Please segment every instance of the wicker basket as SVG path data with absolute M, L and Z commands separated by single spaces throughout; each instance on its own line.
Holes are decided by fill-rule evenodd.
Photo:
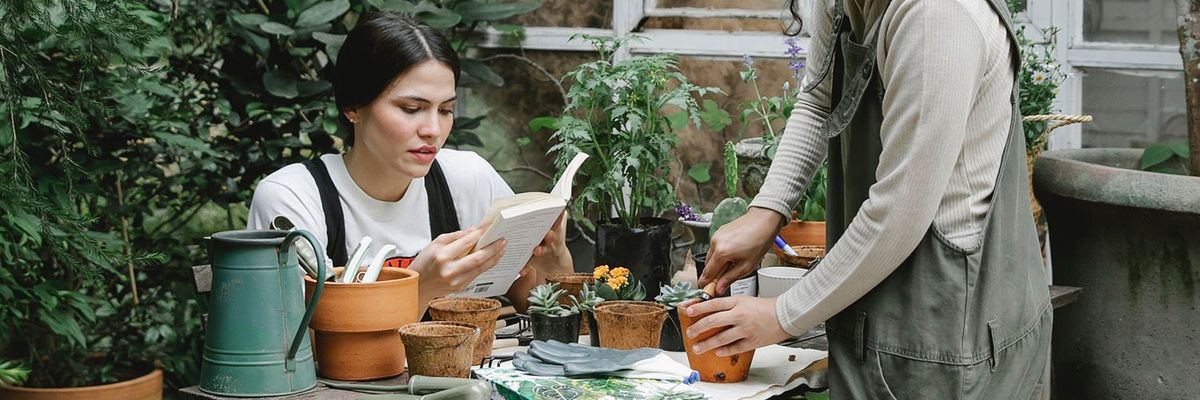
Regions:
M 1036 115 L 1023 117 L 1023 122 L 1046 122 L 1055 121 L 1043 130 L 1034 141 L 1033 146 L 1027 146 L 1027 172 L 1032 213 L 1035 224 L 1040 245 L 1043 250 L 1043 260 L 1045 257 L 1046 223 L 1043 217 L 1043 210 L 1039 203 L 1034 195 L 1032 183 L 1034 161 L 1044 150 L 1046 144 L 1053 130 L 1066 126 L 1079 123 L 1091 122 L 1094 117 L 1086 115 L 1071 115 L 1051 114 L 1049 115 Z

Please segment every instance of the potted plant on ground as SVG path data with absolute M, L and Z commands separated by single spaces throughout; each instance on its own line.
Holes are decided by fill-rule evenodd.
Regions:
M 682 331 L 680 324 L 677 306 L 684 301 L 700 297 L 703 291 L 693 287 L 690 282 L 680 282 L 672 286 L 663 285 L 660 295 L 656 297 L 655 301 L 667 307 L 667 318 L 661 333 L 659 348 L 668 351 L 683 351 Z
M 555 340 L 565 343 L 577 343 L 580 319 L 580 313 L 576 307 L 566 307 L 559 303 L 560 298 L 566 294 L 565 290 L 559 288 L 558 283 L 543 283 L 534 288 L 529 297 L 530 306 L 528 310 L 531 320 L 533 339 L 542 341 Z
M 556 155 L 556 167 L 563 170 L 575 154 L 582 151 L 596 156 L 591 162 L 584 164 L 578 173 L 587 177 L 574 204 L 574 210 L 583 220 L 596 222 L 596 264 L 626 265 L 639 280 L 648 283 L 652 295 L 656 295 L 659 285 L 669 282 L 671 275 L 670 266 L 671 224 L 659 215 L 675 203 L 674 188 L 668 180 L 677 139 L 675 132 L 691 123 L 700 126 L 699 108 L 694 97 L 721 90 L 693 85 L 679 70 L 676 60 L 670 55 L 641 56 L 619 61 L 613 58 L 618 48 L 625 45 L 630 37 L 616 39 L 577 34 L 573 39 L 582 39 L 593 45 L 599 53 L 599 59 L 579 66 L 565 75 L 563 79 L 573 81 L 567 93 L 568 102 L 562 114 L 548 124 L 537 124 L 557 128 L 551 139 L 557 142 L 548 150 Z M 681 111 L 667 114 L 674 107 Z
M 1076 303 L 1055 312 L 1053 354 L 1056 390 L 1083 398 L 1188 398 L 1200 390 L 1200 381 L 1196 381 L 1195 353 L 1176 350 L 1180 343 L 1193 343 L 1200 331 L 1200 315 L 1194 308 L 1200 301 L 1200 291 L 1194 288 L 1200 272 L 1200 199 L 1200 177 L 1143 171 L 1142 167 L 1187 154 L 1183 146 L 1173 149 L 1160 146 L 1144 149 L 1083 149 L 1048 151 L 1035 161 L 1033 185 L 1049 222 L 1054 284 L 1084 287 L 1084 296 Z M 1187 105 L 1191 174 L 1200 175 L 1200 56 L 1195 49 L 1200 40 L 1200 1 L 1181 1 L 1178 31 Z M 1154 336 L 1144 336 L 1148 326 L 1154 326 Z M 1140 365 L 1145 367 L 1130 369 L 1118 365 Z M 1145 338 L 1130 342 L 1129 337 Z

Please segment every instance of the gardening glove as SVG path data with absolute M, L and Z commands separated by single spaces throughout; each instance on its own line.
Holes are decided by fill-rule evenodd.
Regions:
M 622 350 L 598 348 L 577 344 L 566 344 L 555 341 L 535 341 L 530 344 L 528 352 L 519 352 L 514 355 L 513 365 L 519 370 L 538 376 L 593 377 L 623 377 L 670 380 L 690 384 L 696 382 L 699 377 L 698 373 L 666 356 L 661 350 L 645 348 L 630 350 Z

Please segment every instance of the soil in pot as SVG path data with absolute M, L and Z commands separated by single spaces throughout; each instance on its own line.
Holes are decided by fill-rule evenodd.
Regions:
M 410 323 L 398 329 L 405 346 L 410 376 L 415 375 L 442 377 L 468 377 L 472 363 L 472 354 L 480 331 L 477 326 L 468 323 L 441 321 Z
M 559 298 L 559 303 L 568 307 L 572 305 L 570 296 L 579 297 L 584 285 L 593 283 L 595 279 L 591 273 L 570 273 L 566 274 L 558 274 L 547 276 L 547 283 L 559 283 L 561 289 L 565 290 L 566 294 Z M 580 323 L 578 335 L 586 335 L 590 333 L 588 324 Z
M 748 375 L 755 350 L 751 350 L 743 353 L 725 357 L 717 356 L 715 350 L 700 354 L 694 353 L 692 346 L 717 334 L 720 330 L 710 330 L 699 335 L 695 339 L 687 337 L 686 331 L 694 322 L 704 316 L 688 317 L 686 313 L 686 308 L 680 307 L 676 311 L 680 319 L 681 332 L 684 332 L 683 341 L 690 367 L 700 373 L 701 380 L 705 382 L 722 383 L 732 383 L 744 381 Z
M 572 313 L 567 315 L 556 315 L 534 314 L 530 315 L 533 339 L 544 341 L 554 340 L 565 343 L 576 343 L 579 339 L 580 313 Z
M 654 302 L 638 301 L 605 301 L 596 306 L 596 315 L 601 336 L 600 341 L 601 347 L 618 349 L 655 348 L 659 346 L 663 324 L 667 316 L 666 307 Z
M 315 330 L 315 346 L 318 374 L 324 377 L 341 380 L 371 380 L 399 375 L 405 371 L 405 347 L 397 330 L 400 326 L 419 321 L 418 274 L 414 271 L 398 268 L 383 268 L 376 283 L 340 283 L 326 282 L 309 327 Z M 305 275 L 306 303 L 314 288 L 315 281 Z
M 496 321 L 500 314 L 501 303 L 494 299 L 471 297 L 436 298 L 429 305 L 428 309 L 432 319 L 436 321 L 447 321 L 468 323 L 480 327 L 480 334 L 473 351 L 473 364 L 479 364 L 485 356 L 490 355 L 495 337 L 495 329 Z
M 684 351 L 680 325 L 677 309 L 671 308 L 667 310 L 667 317 L 661 330 L 659 348 L 666 351 L 680 352 Z
M 791 256 L 783 253 L 777 247 L 775 250 L 781 261 L 784 265 L 804 268 L 808 268 L 813 261 L 825 255 L 825 246 L 795 245 L 791 245 L 792 249 L 796 252 L 797 256 Z
M 617 222 L 607 223 L 599 225 L 596 232 L 595 260 L 597 265 L 607 265 L 613 268 L 624 267 L 629 269 L 633 277 L 644 284 L 647 292 L 647 298 L 652 299 L 658 295 L 661 286 L 670 283 L 671 275 L 671 221 L 660 218 L 640 218 L 638 227 L 631 229 Z
M 162 400 L 163 388 L 163 378 L 162 371 L 156 369 L 145 375 L 132 379 L 109 384 L 92 386 L 65 388 L 30 388 L 0 385 L 0 399 L 12 400 Z

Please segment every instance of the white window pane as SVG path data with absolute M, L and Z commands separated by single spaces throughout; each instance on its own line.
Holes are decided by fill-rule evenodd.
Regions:
M 1182 72 L 1161 72 L 1088 69 L 1083 77 L 1083 113 L 1094 116 L 1094 122 L 1083 125 L 1082 147 L 1135 147 L 1140 148 L 1153 143 L 1186 141 L 1186 111 Z
M 1178 41 L 1176 31 L 1177 11 L 1174 0 L 1084 0 L 1084 22 L 1083 29 L 1084 39 L 1089 42 L 1107 42 L 1172 45 L 1177 45 Z

